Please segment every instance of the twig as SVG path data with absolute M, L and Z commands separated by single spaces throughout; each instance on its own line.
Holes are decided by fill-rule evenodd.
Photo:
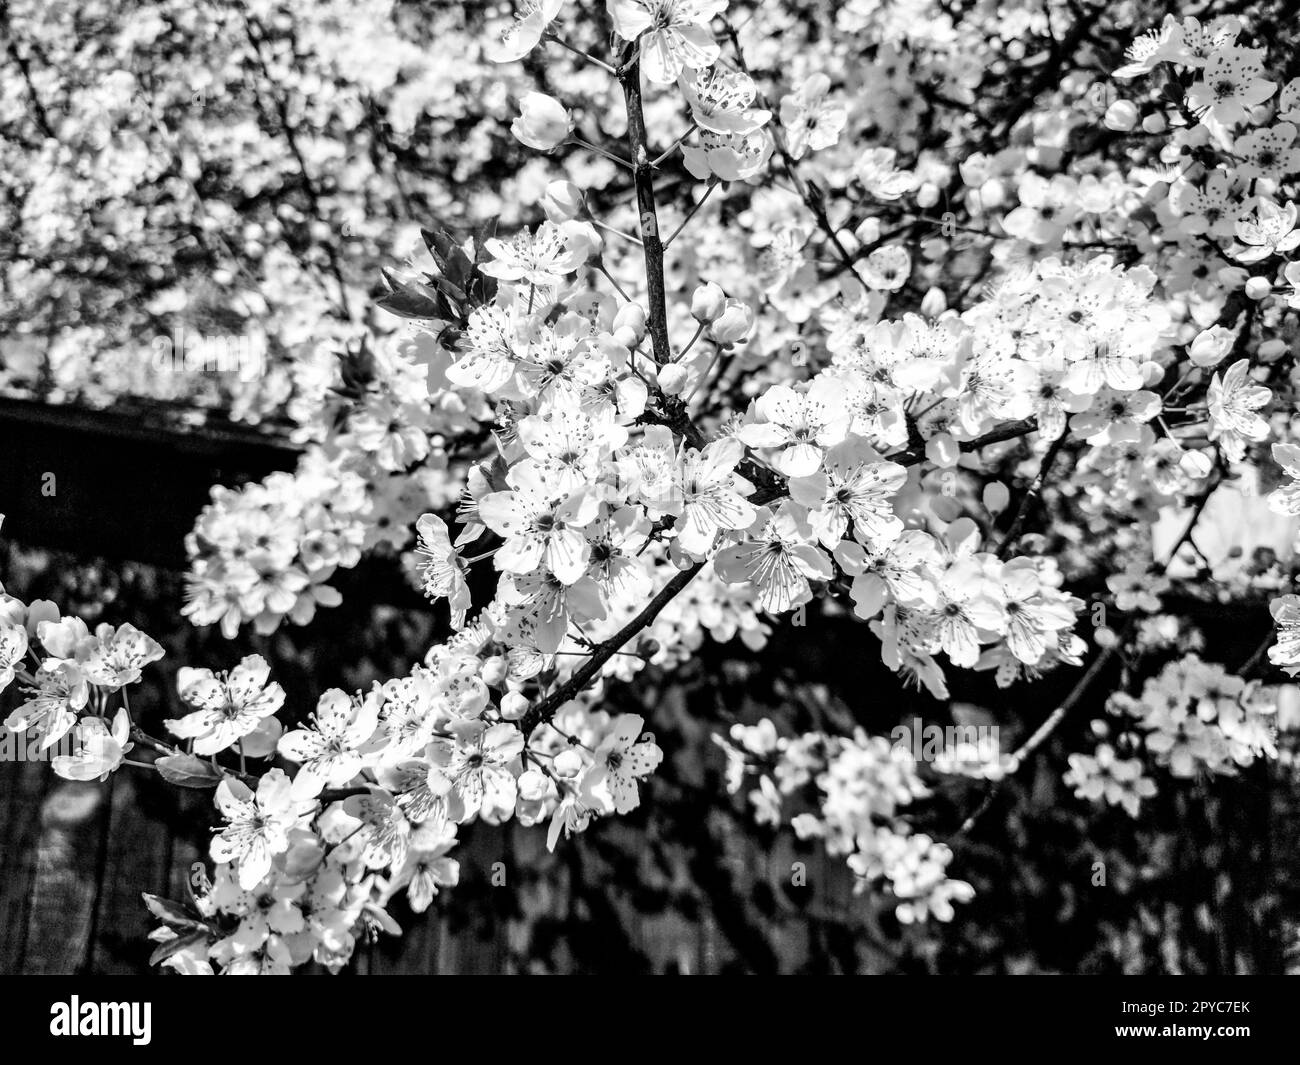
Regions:
M 992 782 L 981 803 L 963 822 L 953 837 L 958 838 L 967 834 L 992 804 L 1003 780 L 1016 772 L 1025 761 L 1052 733 L 1088 690 L 1104 668 L 1118 652 L 1123 642 L 1122 637 L 1117 637 L 1113 643 L 1103 649 L 1065 698 L 1031 736 L 1010 756 L 1005 772 L 997 780 Z
M 667 249 L 708 199 L 712 191 L 720 182 L 715 179 L 709 183 L 702 197 L 690 209 L 682 221 L 664 243 L 664 248 Z
M 1036 476 L 1022 499 L 1012 523 L 1000 544 L 997 552 L 998 558 L 1004 558 L 1022 527 L 1030 506 L 1042 490 L 1047 475 L 1063 447 L 1068 434 L 1063 432 L 1053 443 L 1042 459 Z

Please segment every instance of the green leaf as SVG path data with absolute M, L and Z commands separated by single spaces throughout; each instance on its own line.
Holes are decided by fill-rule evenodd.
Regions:
M 155 917 L 169 925 L 193 929 L 207 927 L 198 919 L 198 915 L 182 904 L 144 891 L 142 896 L 149 910 Z
M 160 944 L 152 953 L 149 960 L 149 966 L 158 965 L 182 950 L 206 941 L 209 936 L 208 928 L 190 933 Z
M 383 277 L 390 289 L 390 293 L 376 300 L 378 305 L 399 316 L 416 319 L 445 318 L 449 317 L 447 308 L 443 306 L 445 299 L 435 290 L 416 283 L 405 283 L 384 269 Z
M 163 757 L 156 760 L 154 764 L 165 780 L 177 786 L 201 789 L 217 787 L 223 777 L 219 769 L 207 762 L 193 755 L 187 754 L 178 754 Z

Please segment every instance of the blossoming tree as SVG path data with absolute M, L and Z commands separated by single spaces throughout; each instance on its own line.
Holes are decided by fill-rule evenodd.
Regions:
M 397 320 L 340 359 L 312 411 L 322 422 L 297 470 L 240 490 L 217 488 L 191 534 L 187 616 L 193 624 L 268 634 L 342 603 L 333 577 L 373 551 L 398 555 L 451 630 L 405 674 L 359 692 L 328 690 L 310 715 L 289 707 L 264 658 L 179 672 L 184 713 L 152 736 L 132 716 L 127 692 L 162 649 L 131 626 L 90 628 L 46 602 L 0 602 L 0 683 L 22 692 L 8 727 L 76 746 L 54 769 L 73 780 L 102 778 L 140 760 L 176 785 L 213 789 L 211 871 L 184 902 L 150 897 L 161 963 L 184 972 L 282 972 L 311 960 L 340 969 L 365 933 L 398 930 L 384 907 L 401 891 L 418 913 L 457 881 L 456 832 L 469 821 L 537 826 L 551 849 L 640 805 L 662 759 L 653 712 L 609 714 L 611 687 L 688 661 L 707 639 L 762 650 L 788 625 L 840 614 L 861 622 L 848 654 L 873 656 L 942 711 L 967 672 L 990 672 L 1003 689 L 1069 673 L 1070 694 L 1025 727 L 1018 746 L 945 747 L 929 767 L 913 748 L 864 729 L 796 732 L 780 719 L 738 724 L 716 739 L 728 783 L 764 820 L 820 842 L 905 923 L 957 921 L 973 894 L 950 849 L 1104 675 L 1121 678 L 1093 726 L 1094 743 L 1057 768 L 1079 799 L 1141 817 L 1144 802 L 1182 778 L 1230 775 L 1277 754 L 1275 717 L 1300 662 L 1300 604 L 1293 587 L 1300 446 L 1294 435 L 1300 92 L 1295 50 L 1265 47 L 1285 26 L 1284 4 L 1246 16 L 1166 17 L 1118 52 L 1124 18 L 1101 3 L 1049 0 L 1009 15 L 990 5 L 614 0 L 602 5 L 528 0 L 492 26 L 480 61 L 517 101 L 493 132 L 532 154 L 531 215 L 511 228 L 428 223 L 419 255 L 386 271 L 376 304 Z M 1248 662 L 1219 662 L 1195 631 L 1196 607 L 1232 600 L 1277 626 Z M 987 800 L 941 833 L 914 829 L 911 816 L 959 778 L 983 780 Z M 992 109 L 982 99 L 1013 71 L 1022 76 Z

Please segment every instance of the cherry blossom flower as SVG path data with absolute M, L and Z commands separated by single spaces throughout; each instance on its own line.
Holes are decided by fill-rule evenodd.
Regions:
M 1075 606 L 1082 602 L 1066 596 L 1052 596 L 1047 593 L 1031 560 L 1018 558 L 1003 568 L 1001 588 L 1005 600 L 1006 642 L 1014 657 L 1026 665 L 1033 665 L 1039 662 L 1047 652 L 1049 645 L 1056 643 L 1056 634 L 1071 629 L 1075 621 Z
M 862 270 L 863 276 L 869 286 L 875 290 L 889 292 L 896 291 L 906 284 L 911 273 L 912 265 L 911 256 L 904 247 L 895 244 L 877 248 L 868 255 L 863 263 Z
M 585 485 L 577 488 L 533 464 L 512 469 L 509 479 L 512 489 L 487 495 L 479 502 L 479 512 L 487 526 L 506 539 L 493 559 L 498 570 L 519 574 L 529 573 L 542 564 L 563 583 L 572 584 L 585 573 L 590 550 L 583 528 L 596 519 L 599 504 L 594 492 Z
M 361 747 L 375 734 L 378 724 L 378 699 L 372 696 L 354 698 L 339 689 L 330 689 L 321 696 L 312 719 L 313 727 L 296 729 L 285 734 L 279 741 L 278 750 L 282 756 L 301 765 L 293 783 L 295 797 L 313 798 L 327 787 L 339 787 L 347 783 L 360 772 L 363 762 Z
M 0 693 L 13 682 L 16 670 L 22 662 L 28 648 L 28 635 L 23 627 L 5 622 L 0 625 Z
M 1275 254 L 1285 253 L 1300 246 L 1300 229 L 1296 228 L 1298 207 L 1292 201 L 1281 207 L 1270 200 L 1262 199 L 1257 204 L 1254 219 L 1242 219 L 1237 221 L 1235 227 L 1236 236 L 1247 246 L 1232 252 L 1234 258 L 1242 262 L 1256 262 Z
M 728 438 L 708 444 L 702 451 L 686 448 L 680 459 L 679 485 L 681 518 L 677 526 L 676 543 L 685 551 L 698 556 L 707 555 L 720 531 L 746 529 L 756 521 L 756 512 L 745 498 L 752 490 L 735 471 L 745 449 L 739 440 Z
M 745 181 L 760 172 L 773 153 L 772 138 L 759 128 L 741 132 L 718 133 L 706 128 L 700 131 L 697 144 L 683 144 L 681 150 L 687 170 L 696 178 L 702 180 L 716 179 L 724 182 Z
M 1002 225 L 1008 233 L 1036 244 L 1046 244 L 1058 242 L 1066 230 L 1080 215 L 1076 184 L 1068 178 L 1060 176 L 1050 179 L 1029 171 L 1021 179 L 1018 190 L 1019 206 L 1007 214 Z
M 811 598 L 810 580 L 829 581 L 835 573 L 830 558 L 811 542 L 812 529 L 788 503 L 768 517 L 761 531 L 753 538 L 720 550 L 715 559 L 715 569 L 722 578 L 730 583 L 746 581 L 753 586 L 759 607 L 773 613 L 783 613 Z
M 709 22 L 725 10 L 728 0 L 607 0 L 607 7 L 616 33 L 627 42 L 638 41 L 643 69 L 650 81 L 666 86 L 676 80 L 684 68 L 699 69 L 710 67 L 718 59 L 721 50 L 709 28 Z
M 858 617 L 869 619 L 880 613 L 889 597 L 906 606 L 932 607 L 937 603 L 938 593 L 936 584 L 927 570 L 939 560 L 934 538 L 921 530 L 907 530 L 895 541 L 882 549 L 871 550 L 851 541 L 843 541 L 835 548 L 834 557 L 847 574 L 853 577 L 850 593 Z
M 1142 800 L 1155 796 L 1157 789 L 1155 781 L 1144 775 L 1142 761 L 1136 758 L 1124 759 L 1117 756 L 1113 747 L 1108 744 L 1099 744 L 1094 755 L 1070 754 L 1069 759 L 1070 769 L 1064 777 L 1065 784 L 1074 788 L 1077 797 L 1095 801 L 1103 798 L 1107 804 L 1120 806 L 1132 817 L 1137 818 Z
M 942 649 L 956 667 L 969 668 L 978 661 L 981 633 L 1000 634 L 1006 630 L 1006 612 L 1002 605 L 985 593 L 980 576 L 981 570 L 971 561 L 953 564 L 938 581 L 939 597 L 935 609 L 938 616 L 935 650 Z
M 751 77 L 743 71 L 728 71 L 717 65 L 697 71 L 693 77 L 681 76 L 680 86 L 690 108 L 693 120 L 702 129 L 721 135 L 748 134 L 766 124 L 771 116 L 769 111 L 752 107 L 756 94 L 756 88 Z
M 505 816 L 514 809 L 517 791 L 516 778 L 509 768 L 511 762 L 518 757 L 524 745 L 524 737 L 513 724 L 488 725 L 482 721 L 452 722 L 449 728 L 452 738 L 431 740 L 427 755 L 430 761 L 429 786 L 434 793 L 448 798 L 450 818 L 460 824 L 481 812 Z
M 895 201 L 914 186 L 914 175 L 907 171 L 895 168 L 896 150 L 892 148 L 877 147 L 868 149 L 859 156 L 854 166 L 854 174 L 870 195 L 881 201 Z
M 1249 378 L 1250 360 L 1243 359 L 1234 363 L 1221 375 L 1216 373 L 1211 381 L 1207 396 L 1212 435 L 1234 461 L 1239 460 L 1247 443 L 1266 439 L 1269 432 L 1268 423 L 1256 412 L 1268 403 L 1272 394 L 1268 388 L 1256 384 Z
M 781 123 L 788 133 L 788 151 L 793 159 L 800 159 L 809 151 L 827 148 L 836 143 L 847 122 L 847 110 L 841 105 L 828 99 L 831 85 L 829 77 L 821 72 L 807 78 L 797 90 L 783 97 L 780 106 Z
M 455 887 L 459 881 L 460 871 L 459 862 L 446 856 L 457 843 L 455 825 L 437 826 L 422 826 L 413 833 L 403 866 L 390 883 L 389 892 L 394 893 L 405 886 L 409 905 L 414 913 L 425 913 L 443 887 Z
M 452 627 L 458 630 L 463 627 L 467 611 L 471 604 L 471 597 L 462 561 L 458 552 L 451 543 L 448 528 L 444 520 L 435 514 L 429 513 L 421 516 L 417 524 L 418 543 L 417 550 L 422 557 L 419 567 L 424 594 L 432 600 L 447 598 L 450 606 Z
M 228 824 L 212 840 L 210 849 L 214 861 L 232 863 L 238 869 L 238 881 L 241 888 L 250 892 L 266 877 L 276 856 L 285 852 L 289 846 L 289 831 L 297 818 L 290 779 L 282 770 L 270 769 L 259 781 L 255 792 L 240 780 L 229 778 L 223 779 L 216 789 L 215 801 Z
M 1243 122 L 1247 119 L 1249 110 L 1271 97 L 1278 85 L 1263 78 L 1265 49 L 1253 49 L 1231 44 L 1225 44 L 1210 53 L 1198 79 L 1186 93 L 1187 106 L 1196 111 L 1205 110 L 1207 117 L 1225 126 Z
M 1293 677 L 1300 673 L 1300 596 L 1289 594 L 1278 597 L 1270 603 L 1269 608 L 1278 636 L 1277 643 L 1268 649 L 1268 660 Z
M 823 463 L 823 473 L 790 480 L 791 497 L 808 508 L 810 528 L 825 548 L 834 549 L 845 536 L 851 523 L 855 539 L 878 550 L 886 547 L 902 534 L 903 524 L 893 511 L 893 500 L 908 477 L 906 469 L 896 463 L 882 460 L 862 438 L 852 436 L 829 450 Z
M 86 717 L 79 721 L 73 729 L 73 753 L 52 758 L 51 767 L 56 775 L 65 779 L 82 781 L 103 780 L 120 767 L 126 754 L 134 746 L 129 740 L 131 719 L 124 709 L 119 709 L 110 723 L 101 717 Z
M 520 281 L 543 288 L 559 285 L 582 260 L 567 244 L 563 229 L 549 222 L 544 222 L 531 234 L 525 231 L 518 234 L 508 243 L 496 238 L 490 238 L 484 242 L 484 247 L 493 257 L 492 261 L 478 267 L 485 274 L 506 281 Z
M 488 52 L 494 62 L 509 62 L 522 59 L 536 47 L 562 8 L 564 0 L 520 0 L 514 22 L 504 31 L 500 44 Z
M 574 121 L 566 109 L 554 98 L 542 93 L 528 92 L 520 100 L 520 114 L 511 124 L 511 132 L 525 146 L 544 152 L 553 150 L 566 140 L 574 127 Z
M 257 730 L 264 720 L 275 714 L 284 705 L 285 693 L 279 683 L 269 682 L 270 667 L 260 655 L 247 656 L 229 673 L 217 674 L 210 670 L 182 667 L 178 673 L 177 686 L 181 699 L 195 709 L 184 717 L 166 722 L 168 730 L 179 738 L 194 740 L 193 753 L 206 757 L 219 753 Z
M 1151 73 L 1159 63 L 1172 60 L 1180 52 L 1182 41 L 1182 29 L 1173 15 L 1166 15 L 1160 30 L 1154 30 L 1138 36 L 1125 52 L 1126 63 L 1114 71 L 1112 77 L 1128 79 Z
M 627 714 L 617 718 L 613 729 L 595 750 L 592 756 L 592 765 L 583 778 L 580 786 L 583 792 L 590 794 L 599 790 L 606 790 L 612 798 L 615 813 L 628 814 L 640 804 L 637 782 L 652 774 L 662 761 L 663 754 L 650 735 L 643 736 L 644 720 L 639 715 Z
M 1191 235 L 1207 234 L 1214 237 L 1233 236 L 1240 200 L 1240 185 L 1235 174 L 1217 168 L 1207 175 L 1203 185 L 1183 184 L 1170 199 L 1182 212 L 1178 225 L 1180 232 Z
M 1264 180 L 1275 181 L 1300 170 L 1300 148 L 1293 147 L 1297 134 L 1296 126 L 1288 122 L 1280 122 L 1270 127 L 1256 130 L 1236 138 L 1233 147 L 1233 153 L 1240 161 L 1237 167 L 1238 176 L 1249 181 Z
M 768 389 L 755 405 L 754 411 L 758 420 L 741 427 L 737 437 L 751 447 L 776 449 L 770 460 L 775 469 L 789 477 L 808 477 L 820 469 L 826 449 L 843 441 L 849 429 L 850 417 L 843 403 L 842 392 L 836 381 L 829 377 L 819 377 L 802 393 L 781 384 Z

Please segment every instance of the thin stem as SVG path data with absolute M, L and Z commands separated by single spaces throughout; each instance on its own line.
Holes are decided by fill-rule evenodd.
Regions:
M 580 57 L 589 63 L 596 66 L 610 74 L 616 76 L 617 72 L 614 67 L 553 34 L 547 33 L 544 38 Z
M 651 165 L 656 169 L 672 155 L 680 146 L 689 135 L 697 128 L 696 124 L 693 120 L 684 133 L 674 141 L 672 145 L 653 161 Z
M 720 182 L 715 180 L 710 182 L 700 200 L 692 206 L 686 216 L 664 243 L 665 250 L 669 247 L 689 222 L 708 199 L 712 191 Z
M 689 403 L 696 393 L 710 376 L 720 357 L 722 352 L 722 346 L 716 346 L 714 353 L 710 361 L 689 393 L 683 397 L 683 403 Z
M 681 361 L 689 352 L 703 332 L 706 327 L 707 323 L 700 321 L 695 332 L 690 340 L 677 357 L 677 361 Z
M 611 152 L 580 137 L 571 135 L 567 142 L 577 145 L 603 157 L 628 170 L 632 170 L 632 164 Z
M 1005 773 L 991 784 L 979 806 L 965 819 L 953 837 L 959 838 L 968 834 L 984 813 L 990 808 L 1002 781 L 1016 772 L 1031 754 L 1041 746 L 1088 690 L 1108 663 L 1114 658 L 1123 642 L 1123 637 L 1117 637 L 1114 642 L 1101 651 L 1065 698 L 1039 727 L 1010 757 Z
M 630 297 L 624 289 L 608 270 L 604 265 L 602 261 L 597 260 L 594 267 L 608 280 L 625 302 L 631 302 Z
M 638 246 L 642 246 L 642 241 L 634 235 L 623 231 L 611 226 L 592 217 L 591 221 L 594 226 L 604 231 L 620 237 Z

